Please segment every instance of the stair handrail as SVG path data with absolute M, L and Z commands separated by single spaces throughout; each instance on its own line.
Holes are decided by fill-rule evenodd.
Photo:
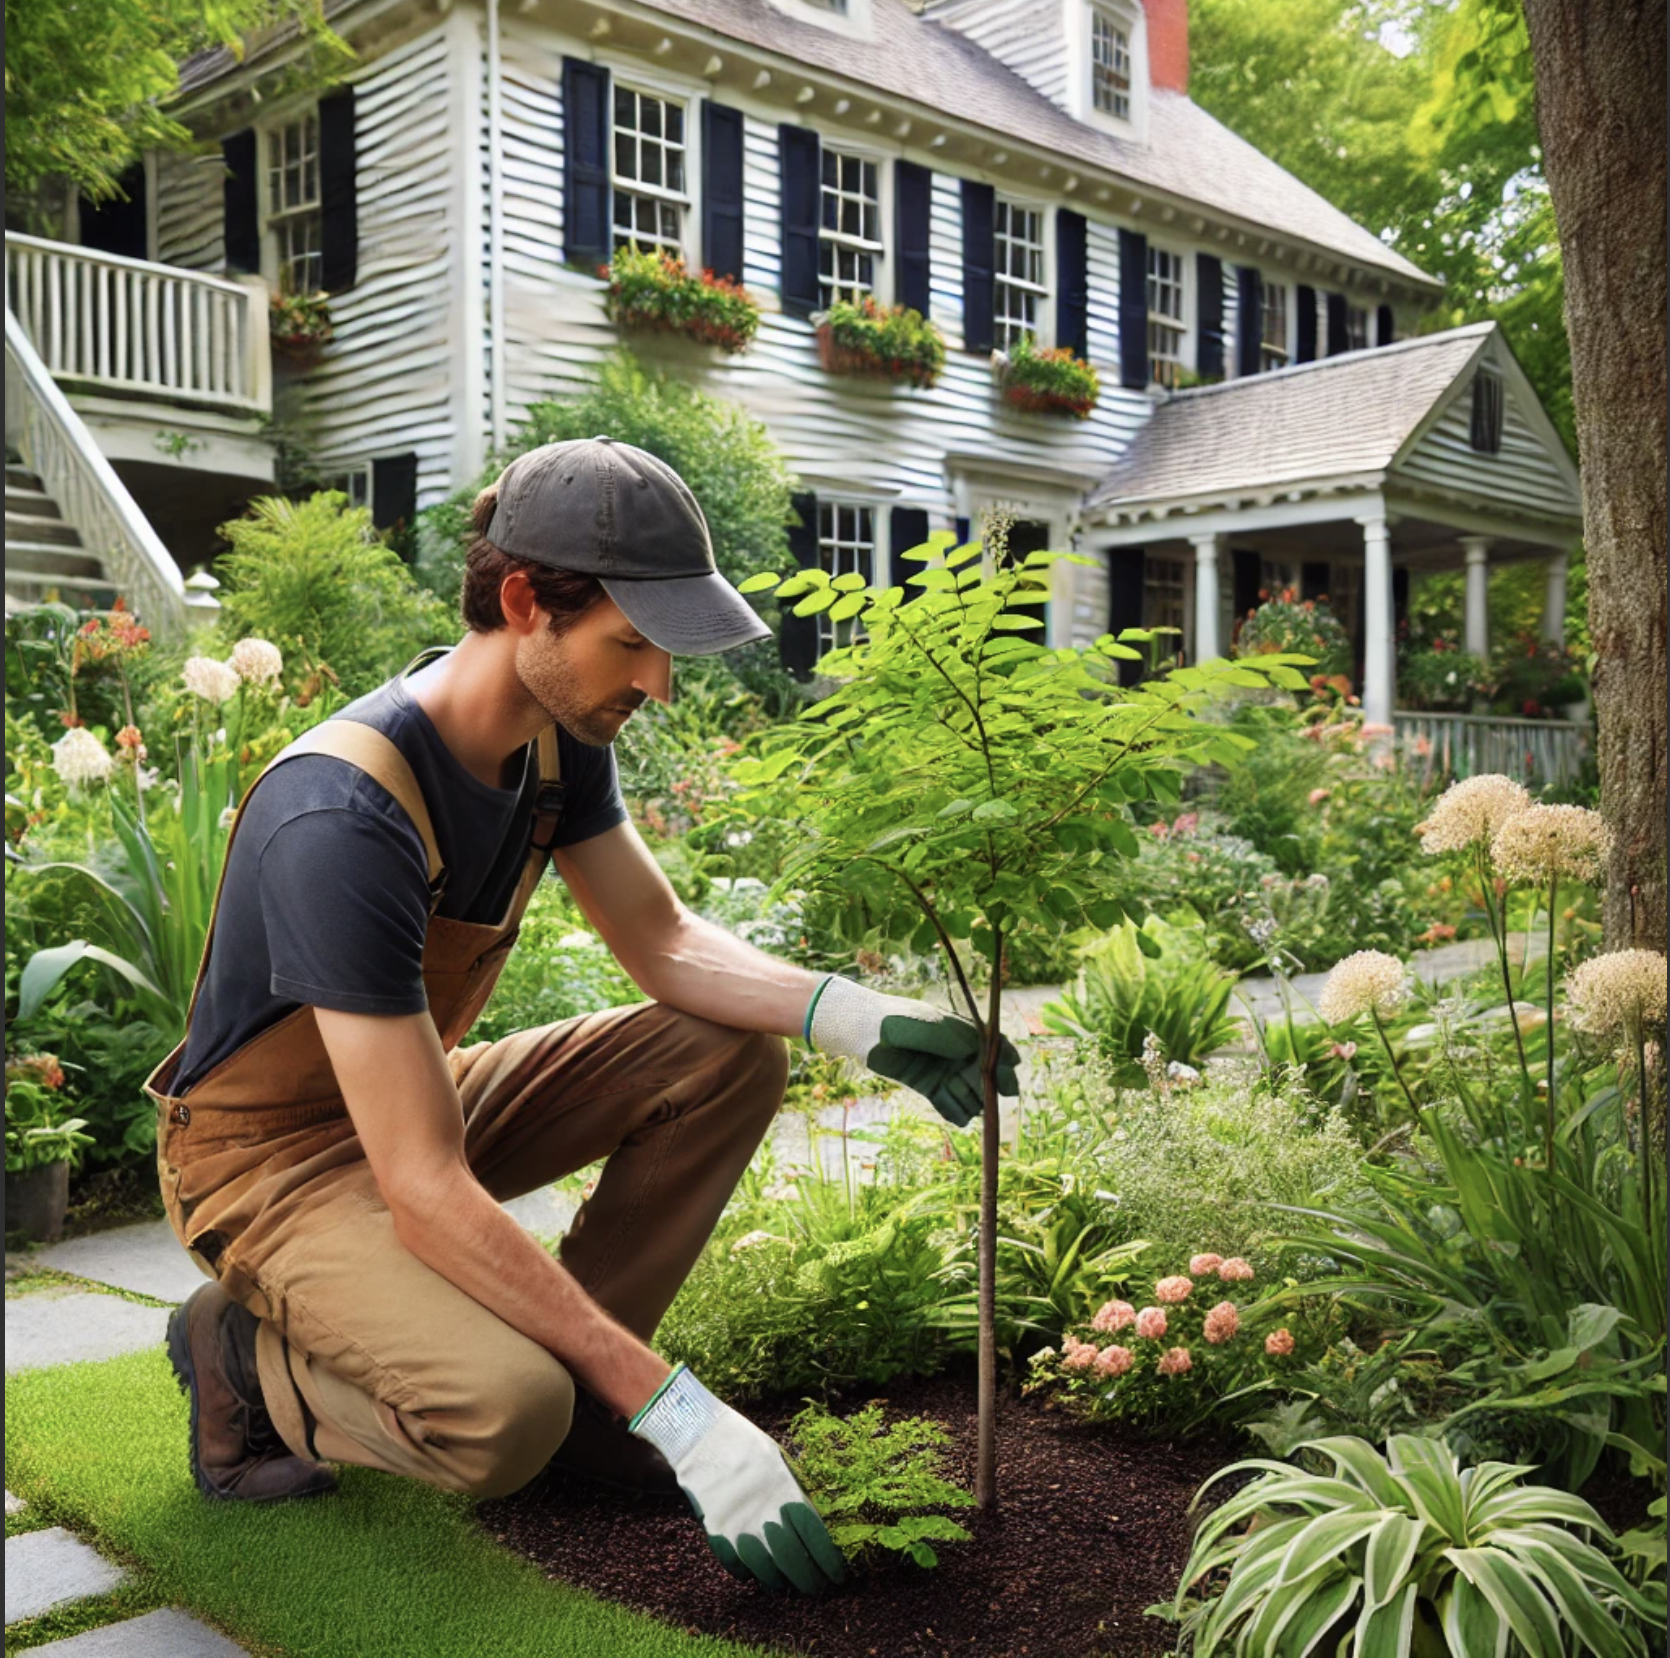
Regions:
M 88 552 L 103 559 L 113 584 L 159 638 L 184 633 L 188 615 L 183 575 L 164 544 L 47 369 L 9 306 L 5 314 L 8 397 L 21 390 L 21 408 L 8 410 L 8 430 L 16 428 L 18 450 L 68 522 L 77 529 Z

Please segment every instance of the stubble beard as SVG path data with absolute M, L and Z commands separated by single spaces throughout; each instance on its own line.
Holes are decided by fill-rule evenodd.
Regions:
M 514 662 L 521 686 L 530 701 L 582 743 L 598 748 L 611 747 L 621 722 L 607 710 L 582 699 L 563 641 L 542 632 L 519 640 Z

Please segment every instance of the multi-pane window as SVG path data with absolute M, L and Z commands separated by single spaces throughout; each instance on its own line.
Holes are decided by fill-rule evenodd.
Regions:
M 1185 563 L 1181 560 L 1151 556 L 1144 560 L 1142 626 L 1183 630 L 1187 616 Z
M 1346 325 L 1346 349 L 1353 351 L 1366 349 L 1369 343 L 1369 313 L 1366 307 L 1348 306 L 1345 313 Z
M 1262 286 L 1261 321 L 1261 368 L 1266 371 L 1285 367 L 1290 359 L 1288 314 L 1289 290 L 1287 284 L 1265 281 Z
M 369 466 L 359 466 L 329 477 L 322 482 L 322 488 L 341 492 L 347 495 L 349 507 L 369 507 L 371 503 L 371 475 Z
M 315 293 L 322 288 L 322 228 L 318 117 L 315 110 L 300 118 L 267 131 L 268 190 L 267 225 L 276 243 L 276 271 L 280 292 Z
M 1131 54 L 1127 30 L 1099 9 L 1092 12 L 1091 66 L 1093 103 L 1097 110 L 1128 120 L 1131 113 Z
M 839 298 L 855 303 L 875 291 L 875 260 L 883 252 L 877 162 L 825 146 L 822 151 L 820 242 L 820 304 L 825 310 Z
M 1184 260 L 1182 255 L 1150 244 L 1147 254 L 1147 294 L 1149 363 L 1150 379 L 1169 388 L 1175 386 L 1184 367 L 1183 356 L 1185 335 Z
M 867 586 L 875 583 L 875 545 L 874 510 L 870 506 L 819 501 L 819 564 L 833 578 L 854 572 L 862 576 Z M 816 616 L 819 653 L 865 638 L 856 617 L 834 624 L 825 610 Z
M 994 231 L 994 343 L 999 350 L 1012 351 L 1026 335 L 1038 336 L 1041 310 L 1048 291 L 1044 279 L 1043 212 L 999 198 L 995 202 Z
M 664 247 L 677 254 L 682 249 L 684 216 L 689 200 L 686 190 L 685 115 L 683 104 L 634 90 L 616 82 L 613 98 L 613 213 L 615 249 L 633 245 L 641 249 Z

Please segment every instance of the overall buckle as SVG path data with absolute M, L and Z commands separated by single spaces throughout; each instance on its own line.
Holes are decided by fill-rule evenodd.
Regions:
M 547 852 L 551 850 L 564 805 L 567 785 L 561 780 L 541 779 L 537 789 L 534 806 L 534 826 L 531 844 L 533 849 L 540 852 Z M 539 834 L 540 824 L 549 824 L 547 834 L 542 840 Z

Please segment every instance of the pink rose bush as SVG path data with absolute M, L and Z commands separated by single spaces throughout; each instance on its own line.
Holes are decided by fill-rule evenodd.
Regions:
M 1047 1348 L 1034 1356 L 1025 1392 L 1051 1390 L 1066 1409 L 1097 1419 L 1133 1420 L 1175 1431 L 1206 1425 L 1221 1416 L 1223 1399 L 1287 1368 L 1298 1344 L 1288 1327 L 1248 1335 L 1248 1302 L 1224 1298 L 1211 1302 L 1193 1292 L 1214 1277 L 1223 1286 L 1255 1283 L 1256 1271 L 1245 1258 L 1201 1250 L 1188 1258 L 1188 1272 L 1163 1275 L 1153 1281 L 1153 1304 L 1141 1306 L 1115 1295 L 1103 1301 L 1081 1323 L 1064 1332 L 1060 1349 Z

